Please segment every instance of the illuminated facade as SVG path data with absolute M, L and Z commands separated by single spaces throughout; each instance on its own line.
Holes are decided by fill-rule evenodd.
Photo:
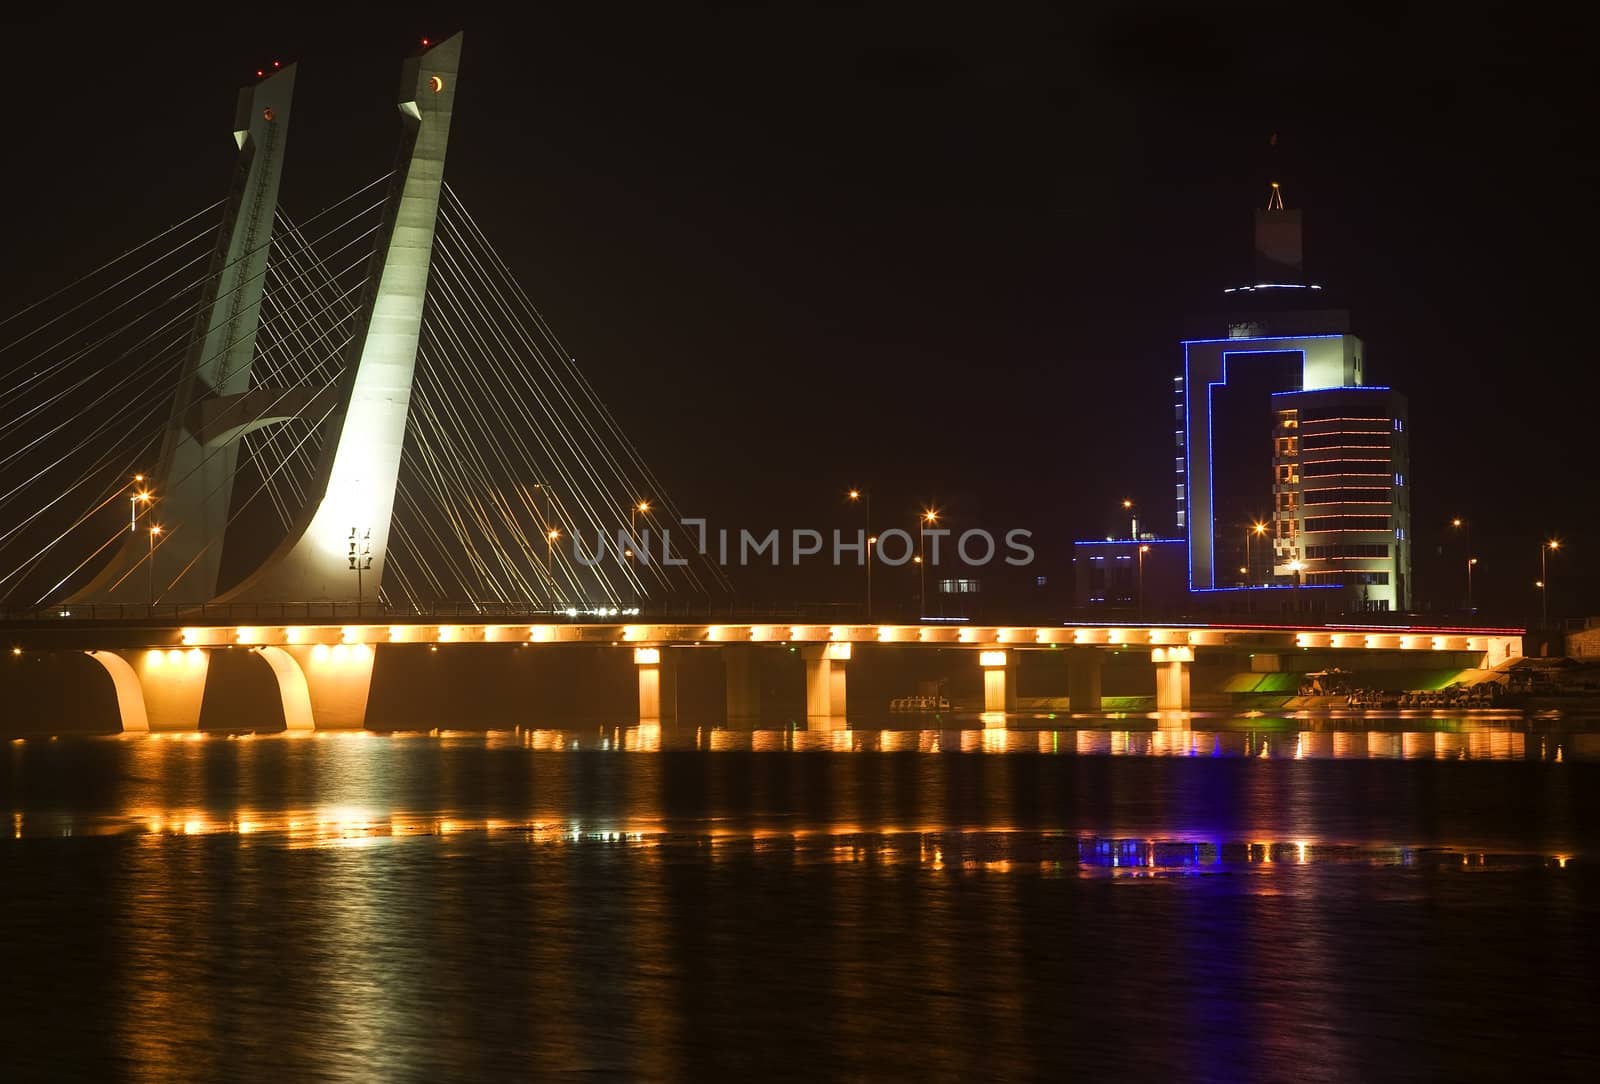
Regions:
M 1354 613 L 1406 610 L 1410 601 L 1410 512 L 1405 398 L 1389 388 L 1365 384 L 1365 344 L 1351 332 L 1349 314 L 1303 272 L 1301 212 L 1284 209 L 1277 184 L 1266 208 L 1255 215 L 1254 274 L 1249 282 L 1226 289 L 1219 310 L 1203 318 L 1182 343 L 1183 369 L 1173 380 L 1174 523 L 1183 536 L 1186 576 L 1176 590 L 1160 592 L 1147 580 L 1143 599 L 1153 612 Z M 1089 610 L 1129 605 L 1127 585 L 1112 586 L 1117 569 L 1105 562 L 1137 553 L 1131 542 L 1116 554 L 1086 542 L 1075 545 L 1076 603 Z M 1163 559 L 1179 548 L 1163 546 Z
M 1410 540 L 1408 441 L 1405 398 L 1389 388 L 1365 385 L 1363 342 L 1350 332 L 1348 312 L 1325 304 L 1326 291 L 1303 274 L 1300 212 L 1284 210 L 1275 184 L 1270 207 L 1255 214 L 1255 282 L 1224 290 L 1225 312 L 1211 319 L 1210 334 L 1184 340 L 1184 372 L 1174 383 L 1177 401 L 1176 518 L 1188 536 L 1190 592 L 1216 592 L 1272 586 L 1337 589 L 1316 592 L 1317 607 L 1334 612 L 1402 611 L 1409 606 Z
M 1270 532 L 1274 575 L 1307 585 L 1345 587 L 1345 611 L 1379 612 L 1408 609 L 1411 558 L 1408 445 L 1405 397 L 1384 387 L 1349 387 L 1274 394 L 1273 514 Z

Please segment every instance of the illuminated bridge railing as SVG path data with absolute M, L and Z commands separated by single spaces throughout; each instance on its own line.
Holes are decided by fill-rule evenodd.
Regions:
M 183 625 L 288 623 L 307 624 L 344 621 L 427 622 L 443 619 L 470 621 L 521 619 L 543 623 L 643 620 L 671 622 L 718 621 L 759 622 L 803 621 L 824 623 L 862 620 L 861 603 L 800 603 L 757 605 L 690 603 L 645 604 L 640 607 L 608 607 L 574 606 L 556 609 L 506 602 L 446 601 L 423 605 L 386 606 L 376 602 L 320 602 L 212 604 L 76 604 L 13 610 L 0 608 L 0 622 L 31 623 L 95 623 Z

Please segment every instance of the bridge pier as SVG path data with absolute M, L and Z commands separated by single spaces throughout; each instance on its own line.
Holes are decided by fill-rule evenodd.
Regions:
M 979 653 L 979 663 L 983 670 L 984 682 L 984 713 L 1001 713 L 1014 712 L 1016 708 L 1016 695 L 1015 672 L 1010 652 L 1002 650 L 986 650 Z
M 1102 676 L 1104 665 L 1104 656 L 1099 649 L 1090 647 L 1076 647 L 1065 650 L 1068 672 L 1069 710 L 1076 714 L 1091 714 L 1100 712 L 1102 708 Z
M 639 702 L 639 719 L 641 724 L 658 724 L 663 721 L 675 721 L 677 714 L 677 696 L 676 667 L 670 660 L 670 651 L 661 647 L 639 647 L 634 649 L 634 660 L 638 674 Z
M 757 723 L 761 716 L 761 683 L 758 648 L 743 646 L 738 647 L 724 647 L 720 651 L 725 673 L 725 694 L 726 722 L 731 723 Z
M 1189 646 L 1152 647 L 1152 660 L 1156 667 L 1156 689 L 1155 706 L 1158 711 L 1190 711 L 1190 666 L 1194 657 L 1193 648 Z
M 365 643 L 347 644 L 342 642 L 331 645 L 322 643 L 256 647 L 254 651 L 271 667 L 278 688 L 286 729 L 290 731 L 364 728 L 374 660 L 374 649 Z
M 188 650 L 90 650 L 85 653 L 100 664 L 111 678 L 116 694 L 120 721 L 123 732 L 195 731 L 199 729 L 200 716 L 209 664 L 209 655 L 195 647 Z
M 806 711 L 808 729 L 839 729 L 846 725 L 846 663 L 851 657 L 851 643 L 844 642 L 802 647 L 801 652 L 805 667 Z

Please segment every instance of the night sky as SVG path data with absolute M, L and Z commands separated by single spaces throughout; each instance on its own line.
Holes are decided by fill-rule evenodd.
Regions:
M 1248 274 L 1251 214 L 1275 178 L 1306 217 L 1308 271 L 1347 295 L 1374 381 L 1410 395 L 1418 599 L 1444 605 L 1460 592 L 1459 559 L 1431 557 L 1455 514 L 1472 521 L 1477 593 L 1489 612 L 1517 622 L 1533 616 L 1540 538 L 1565 539 L 1552 602 L 1567 613 L 1600 612 L 1596 577 L 1577 585 L 1600 536 L 1594 481 L 1590 266 L 1596 246 L 1593 30 L 1562 9 L 1375 6 L 1309 21 L 1286 6 L 1197 13 L 1182 5 L 1017 6 L 851 8 L 535 5 L 515 24 L 462 15 L 334 25 L 276 11 L 184 28 L 66 18 L 11 25 L 0 309 L 8 313 L 222 195 L 234 153 L 229 132 L 236 89 L 272 59 L 300 62 L 282 201 L 302 219 L 391 166 L 399 59 L 422 37 L 467 30 L 447 174 L 685 512 L 734 526 L 849 524 L 839 499 L 849 485 L 869 486 L 886 525 L 932 500 L 965 525 L 1033 527 L 1049 558 L 1062 562 L 1072 536 L 1103 536 L 1121 521 L 1120 498 L 1132 494 L 1163 532 L 1172 522 L 1170 394 L 1184 320 Z

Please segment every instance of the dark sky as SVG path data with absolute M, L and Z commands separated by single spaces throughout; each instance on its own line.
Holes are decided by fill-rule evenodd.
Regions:
M 391 165 L 398 61 L 420 36 L 467 30 L 448 175 L 683 508 L 734 525 L 834 523 L 842 489 L 867 484 L 885 521 L 934 499 L 989 527 L 1029 526 L 1060 553 L 1073 535 L 1105 535 L 1132 493 L 1160 529 L 1171 524 L 1169 393 L 1184 319 L 1248 266 L 1250 216 L 1274 176 L 1306 218 L 1309 269 L 1347 294 L 1368 353 L 1368 380 L 1393 384 L 1411 396 L 1415 532 L 1426 555 L 1452 514 L 1473 520 L 1479 594 L 1512 618 L 1526 617 L 1542 532 L 1566 538 L 1574 577 L 1600 534 L 1592 466 L 1594 387 L 1589 297 L 1596 236 L 1593 29 L 1558 8 L 1372 5 L 1311 20 L 1288 4 L 1201 12 L 1188 5 L 710 6 L 529 5 L 515 23 L 456 13 L 444 23 L 403 15 L 358 26 L 269 11 L 196 28 L 61 18 L 10 26 L 2 308 L 8 312 L 221 195 L 234 152 L 229 135 L 235 89 L 272 58 L 301 62 L 283 201 L 303 218 Z M 1449 595 L 1455 562 L 1418 565 L 1421 594 Z

